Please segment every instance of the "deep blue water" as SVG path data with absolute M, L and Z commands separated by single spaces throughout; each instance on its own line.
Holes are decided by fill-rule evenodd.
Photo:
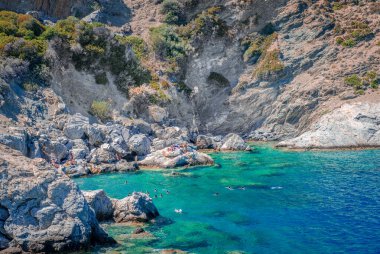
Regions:
M 170 176 L 171 170 L 147 171 L 137 173 L 100 175 L 76 180 L 83 190 L 103 189 L 112 197 L 121 199 L 133 191 L 149 191 L 153 197 L 155 188 L 159 197 L 161 192 L 164 196 L 153 199 L 163 218 L 154 224 L 147 225 L 145 229 L 154 236 L 141 239 L 130 239 L 133 226 L 123 225 L 105 225 L 108 232 L 116 238 L 121 245 L 111 248 L 93 249 L 91 253 L 150 253 L 165 249 L 179 249 L 193 253 L 380 253 L 380 150 L 353 151 L 301 152 L 293 152 L 277 150 L 267 146 L 259 146 L 254 153 L 241 152 L 237 153 L 215 153 L 211 155 L 220 166 L 192 168 L 180 171 L 183 176 Z M 173 209 L 183 209 L 183 214 L 176 214 Z M 227 190 L 225 186 L 230 186 L 235 190 Z M 169 196 L 165 190 L 170 190 Z M 245 186 L 245 190 L 238 189 Z M 216 191 L 219 195 L 213 196 Z

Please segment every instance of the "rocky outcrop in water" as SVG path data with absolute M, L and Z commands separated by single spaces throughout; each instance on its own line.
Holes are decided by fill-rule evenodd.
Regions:
M 189 146 L 185 146 L 181 147 L 178 145 L 173 145 L 173 146 L 159 150 L 150 154 L 143 160 L 138 162 L 140 166 L 145 167 L 150 167 L 171 168 L 187 166 L 210 165 L 214 164 L 213 159 L 209 155 L 199 152 L 195 150 Z
M 146 222 L 151 220 L 158 216 L 159 216 L 159 212 L 153 203 L 151 198 L 147 194 L 138 192 L 134 192 L 129 196 L 123 199 L 112 199 L 107 196 L 103 190 L 97 190 L 93 191 L 83 191 L 84 196 L 91 207 L 94 211 L 98 220 L 102 221 L 105 220 L 113 220 L 118 223 L 125 222 L 135 221 L 142 222 Z
M 370 147 L 380 147 L 380 103 L 357 103 L 355 104 L 345 104 L 339 108 L 321 117 L 321 119 L 311 127 L 311 129 L 298 137 L 293 139 L 281 142 L 277 145 L 280 147 L 299 148 L 339 148 Z
M 71 251 L 85 248 L 94 243 L 115 243 L 100 226 L 93 211 L 89 206 L 76 184 L 63 174 L 52 167 L 44 159 L 36 159 L 32 160 L 25 157 L 20 153 L 4 146 L 0 145 L 0 231 L 0 249 L 15 248 L 25 252 L 54 252 Z
M 119 223 L 122 222 L 134 221 L 141 222 L 146 222 L 159 216 L 158 210 L 154 205 L 151 198 L 146 194 L 137 192 L 133 192 L 132 195 L 120 200 L 113 200 L 114 206 L 114 220 Z
M 251 150 L 249 146 L 246 143 L 239 135 L 233 133 L 229 133 L 231 134 L 226 135 L 221 142 L 222 144 L 220 148 L 220 150 L 228 151 L 229 150 L 235 150 L 233 151 L 240 150 L 247 150 L 245 151 Z
M 92 191 L 82 191 L 83 194 L 86 200 L 90 206 L 94 211 L 97 219 L 100 221 L 109 220 L 113 218 L 113 210 L 114 212 L 113 204 L 111 200 L 106 194 L 103 190 L 96 190 Z

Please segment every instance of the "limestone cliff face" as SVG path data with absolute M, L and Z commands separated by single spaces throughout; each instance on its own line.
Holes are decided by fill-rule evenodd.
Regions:
M 72 16 L 83 17 L 91 11 L 91 1 L 83 0 L 38 0 L 16 1 L 0 0 L 0 8 L 14 11 L 19 12 L 37 11 L 41 12 L 45 15 L 51 17 L 60 19 L 65 17 Z
M 371 71 L 375 71 L 379 76 L 380 62 L 379 40 L 380 41 L 379 15 L 380 5 L 379 1 L 345 1 L 334 7 L 336 1 L 312 0 L 247 0 L 243 1 L 229 0 L 216 0 L 214 1 L 196 1 L 196 6 L 185 10 L 187 21 L 192 20 L 201 12 L 213 6 L 219 5 L 224 7 L 219 14 L 227 27 L 227 32 L 222 36 L 207 35 L 196 38 L 194 49 L 187 57 L 181 72 L 173 79 L 167 72 L 167 63 L 155 58 L 153 52 L 145 62 L 153 73 L 160 73 L 160 79 L 182 81 L 193 91 L 188 97 L 178 91 L 174 85 L 166 90 L 171 100 L 163 105 L 153 105 L 145 100 L 130 103 L 130 98 L 125 98 L 113 84 L 103 87 L 95 86 L 93 76 L 70 67 L 64 69 L 59 64 L 52 72 L 52 87 L 63 99 L 72 113 L 78 112 L 86 114 L 90 103 L 94 99 L 106 100 L 112 98 L 116 103 L 116 110 L 136 113 L 130 117 L 151 120 L 150 111 L 157 115 L 158 122 L 170 125 L 174 124 L 204 133 L 223 134 L 238 132 L 255 139 L 274 140 L 293 138 L 307 131 L 327 112 L 332 112 L 343 105 L 363 102 L 380 98 L 380 90 L 369 88 L 356 92 L 354 88 L 344 83 L 344 79 L 354 74 L 362 76 Z M 84 20 L 105 22 L 115 31 L 122 31 L 127 22 L 128 33 L 142 37 L 149 45 L 149 28 L 163 24 L 163 16 L 160 12 L 162 1 L 128 0 L 119 0 L 111 1 L 101 0 L 102 9 L 87 16 Z M 0 0 L 0 8 L 23 10 L 39 10 L 56 17 L 71 15 L 78 9 L 84 14 L 90 5 L 88 1 L 82 0 L 58 1 L 40 0 L 17 3 Z M 254 42 L 258 38 L 265 41 L 265 45 L 258 46 L 260 54 L 248 55 L 246 41 Z M 357 39 L 354 45 L 342 45 L 338 39 L 346 39 L 348 44 Z M 364 27 L 366 36 L 360 30 Z M 359 110 L 367 110 L 364 106 Z
M 226 133 L 237 130 L 242 134 L 252 133 L 251 137 L 262 139 L 295 137 L 309 128 L 310 124 L 320 118 L 324 111 L 331 111 L 346 102 L 367 100 L 368 94 L 375 93 L 379 99 L 379 90 L 368 89 L 360 96 L 344 83 L 344 78 L 357 73 L 362 74 L 379 68 L 379 22 L 379 3 L 364 2 L 360 5 L 348 5 L 341 9 L 334 11 L 326 7 L 326 1 L 304 1 L 300 0 L 282 1 L 272 1 L 253 1 L 241 6 L 234 1 L 218 1 L 224 5 L 235 7 L 225 8 L 221 15 L 229 26 L 229 36 L 214 38 L 205 41 L 196 53 L 190 56 L 186 68 L 185 83 L 193 89 L 192 99 L 193 119 L 183 119 L 184 122 L 195 122 L 198 129 L 202 132 Z M 241 44 L 243 38 L 255 32 L 260 32 L 269 23 L 273 25 L 275 37 L 267 52 L 277 52 L 281 70 L 264 75 L 256 75 L 261 67 L 260 60 L 252 62 L 243 60 L 244 49 Z M 373 34 L 353 47 L 345 47 L 338 44 L 336 40 L 339 27 L 349 24 L 352 20 L 369 26 Z M 220 86 L 208 81 L 213 72 L 219 74 L 229 82 L 226 86 Z M 259 17 L 253 21 L 248 17 Z

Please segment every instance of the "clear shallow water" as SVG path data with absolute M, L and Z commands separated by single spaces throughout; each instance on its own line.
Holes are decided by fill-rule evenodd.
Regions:
M 150 253 L 163 249 L 179 249 L 195 253 L 226 253 L 236 251 L 245 253 L 380 253 L 380 150 L 353 151 L 305 152 L 288 152 L 273 149 L 267 146 L 260 146 L 255 153 L 216 153 L 211 155 L 221 167 L 200 167 L 180 171 L 185 175 L 179 176 L 170 176 L 168 171 L 153 172 L 147 171 L 137 173 L 100 175 L 76 180 L 82 190 L 104 189 L 111 197 L 122 198 L 132 191 L 148 191 L 154 196 L 154 189 L 163 194 L 163 198 L 158 197 L 153 200 L 163 218 L 160 223 L 149 225 L 145 228 L 155 237 L 140 239 L 130 239 L 129 234 L 133 231 L 133 227 L 120 225 L 105 225 L 109 233 L 121 244 L 113 248 L 94 249 L 91 253 Z M 175 208 L 184 210 L 182 215 L 174 212 Z M 225 186 L 231 186 L 235 190 L 227 190 Z M 219 192 L 219 196 L 213 196 L 214 192 Z M 245 190 L 236 189 L 245 186 Z M 166 190 L 171 191 L 168 196 Z

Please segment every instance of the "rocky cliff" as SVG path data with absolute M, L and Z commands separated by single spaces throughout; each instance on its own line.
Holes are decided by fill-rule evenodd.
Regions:
M 83 16 L 91 11 L 91 1 L 81 0 L 41 0 L 19 1 L 12 1 L 2 0 L 0 3 L 0 8 L 3 9 L 19 12 L 37 11 L 47 16 L 60 19 L 61 18 L 65 18 L 69 16 Z
M 276 0 L 219 0 L 213 1 L 179 0 L 56 1 L 44 0 L 0 1 L 0 8 L 19 12 L 0 11 L 0 249 L 13 248 L 27 252 L 56 252 L 84 248 L 95 242 L 112 242 L 99 226 L 96 217 L 102 219 L 146 221 L 159 215 L 148 194 L 136 193 L 122 200 L 111 200 L 101 191 L 85 194 L 90 206 L 76 186 L 67 176 L 73 177 L 108 172 L 138 170 L 139 166 L 171 168 L 214 164 L 213 160 L 196 149 L 235 150 L 251 151 L 243 138 L 281 141 L 278 146 L 294 148 L 329 148 L 380 147 L 379 92 L 380 74 L 380 1 Z
M 109 237 L 98 224 L 94 212 L 90 208 L 77 186 L 67 177 L 53 169 L 44 159 L 31 160 L 25 157 L 21 153 L 4 146 L 0 144 L 0 184 L 1 188 L 0 195 L 0 249 L 6 249 L 11 252 L 13 248 L 20 251 L 37 253 L 42 252 L 58 252 L 83 249 L 94 243 L 114 243 L 114 240 Z
M 79 38 L 65 42 L 54 39 L 49 42 L 49 47 L 45 56 L 50 62 L 48 85 L 63 99 L 62 103 L 70 113 L 88 114 L 94 100 L 108 102 L 112 108 L 114 117 L 140 118 L 147 122 L 185 127 L 196 133 L 228 134 L 236 131 L 249 138 L 263 140 L 279 140 L 296 137 L 308 130 L 321 116 L 346 104 L 366 101 L 369 96 L 378 98 L 379 40 L 379 1 L 363 1 L 359 4 L 354 1 L 306 1 L 302 0 L 276 1 L 245 1 L 223 0 L 211 2 L 193 1 L 125 1 L 113 2 L 97 1 L 95 9 L 86 11 L 85 22 L 101 21 L 107 25 L 107 31 L 94 27 L 92 38 L 100 44 L 102 40 L 111 41 L 110 46 L 99 46 Z M 25 1 L 21 4 L 2 2 L 4 8 L 20 11 L 37 10 L 58 18 L 73 14 L 74 9 L 88 9 L 94 3 L 79 1 L 60 2 L 40 1 Z M 126 43 L 124 59 L 113 58 L 121 40 Z M 85 32 L 85 28 L 76 25 L 77 33 Z M 7 78 L 6 83 L 17 83 L 14 78 Z M 12 114 L 6 104 L 2 111 Z M 123 61 L 120 68 L 116 68 L 117 61 Z M 105 54 L 97 58 L 95 54 Z M 146 69 L 139 68 L 138 63 Z

